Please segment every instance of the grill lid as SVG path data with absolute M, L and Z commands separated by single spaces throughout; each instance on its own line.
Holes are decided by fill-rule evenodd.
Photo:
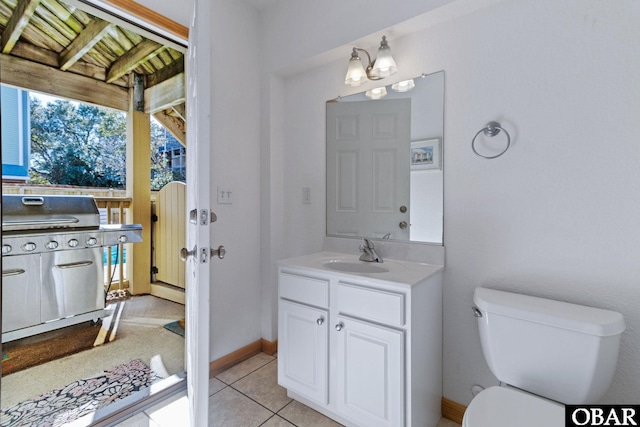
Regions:
M 100 218 L 98 208 L 93 196 L 47 195 L 2 195 L 2 231 L 28 231 L 49 229 L 80 228 L 98 228 L 100 224 Z

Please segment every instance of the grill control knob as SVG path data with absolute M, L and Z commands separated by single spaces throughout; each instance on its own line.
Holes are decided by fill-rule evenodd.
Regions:
M 128 241 L 128 237 L 125 235 L 121 235 L 120 237 L 119 235 L 118 241 L 121 243 L 126 243 Z
M 68 241 L 68 246 L 73 248 L 78 246 L 79 243 L 77 239 L 72 239 Z
M 12 246 L 7 244 L 3 244 L 5 245 L 2 245 L 2 255 L 10 253 L 12 250 Z
M 32 242 L 28 242 L 22 245 L 22 249 L 27 252 L 30 252 L 35 250 L 36 248 L 36 244 Z
M 58 248 L 59 245 L 57 241 L 49 241 L 49 242 L 45 244 L 45 247 L 50 250 L 54 250 L 54 249 Z
M 87 239 L 87 245 L 89 246 L 93 246 L 97 244 L 97 239 L 95 237 L 91 237 Z

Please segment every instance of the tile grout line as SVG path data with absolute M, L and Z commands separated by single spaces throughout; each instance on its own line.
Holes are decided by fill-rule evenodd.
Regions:
M 293 425 L 294 427 L 298 427 L 297 424 L 281 415 L 280 414 L 281 411 L 283 410 L 293 402 L 294 402 L 294 399 L 291 399 L 288 403 L 279 410 L 276 414 L 277 415 L 281 418 Z
M 274 357 L 273 359 L 262 365 L 240 378 L 234 381 L 230 385 L 221 380 L 220 378 L 214 377 L 225 385 L 224 389 L 219 390 L 213 394 L 209 395 L 209 397 L 214 395 L 228 387 L 239 393 L 243 396 L 254 402 L 265 409 L 271 412 L 271 416 L 260 425 L 261 426 L 276 415 L 296 427 L 298 426 L 283 416 L 279 415 L 279 412 L 292 403 L 294 399 L 289 398 L 289 402 L 288 402 L 282 407 L 275 412 L 250 396 L 233 386 L 236 383 L 254 373 L 270 364 L 270 363 L 277 362 L 277 358 Z
M 285 407 L 289 405 L 289 404 L 294 400 L 290 398 L 289 397 L 290 401 L 286 403 L 283 407 L 276 411 L 274 411 L 270 409 L 264 405 L 253 398 L 249 396 L 243 392 L 237 389 L 231 385 L 227 386 L 229 387 L 236 391 L 250 400 L 256 403 L 262 407 L 266 409 L 272 413 L 272 415 L 275 415 Z M 286 418 L 282 417 L 280 418 L 282 418 L 286 420 Z
M 298 426 L 285 418 L 279 415 L 274 413 L 274 414 L 259 426 L 258 427 L 264 426 L 267 422 L 275 417 L 278 417 L 282 419 L 290 424 L 295 427 L 299 427 Z

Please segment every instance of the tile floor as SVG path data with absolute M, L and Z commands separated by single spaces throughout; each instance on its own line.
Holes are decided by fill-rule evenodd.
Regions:
M 341 425 L 317 412 L 287 397 L 285 389 L 277 385 L 277 358 L 261 353 L 210 379 L 210 394 L 209 403 L 210 427 L 330 427 Z M 121 423 L 116 427 L 172 427 L 188 425 L 184 416 L 188 413 L 188 403 L 185 395 L 180 393 L 155 407 L 148 409 Z M 437 427 L 460 427 L 460 425 L 443 418 Z

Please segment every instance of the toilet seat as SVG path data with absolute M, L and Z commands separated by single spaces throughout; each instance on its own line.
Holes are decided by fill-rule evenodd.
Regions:
M 565 427 L 565 412 L 564 405 L 512 388 L 495 386 L 486 389 L 479 393 L 472 401 L 465 412 L 462 427 L 538 427 L 542 426 L 549 427 Z

